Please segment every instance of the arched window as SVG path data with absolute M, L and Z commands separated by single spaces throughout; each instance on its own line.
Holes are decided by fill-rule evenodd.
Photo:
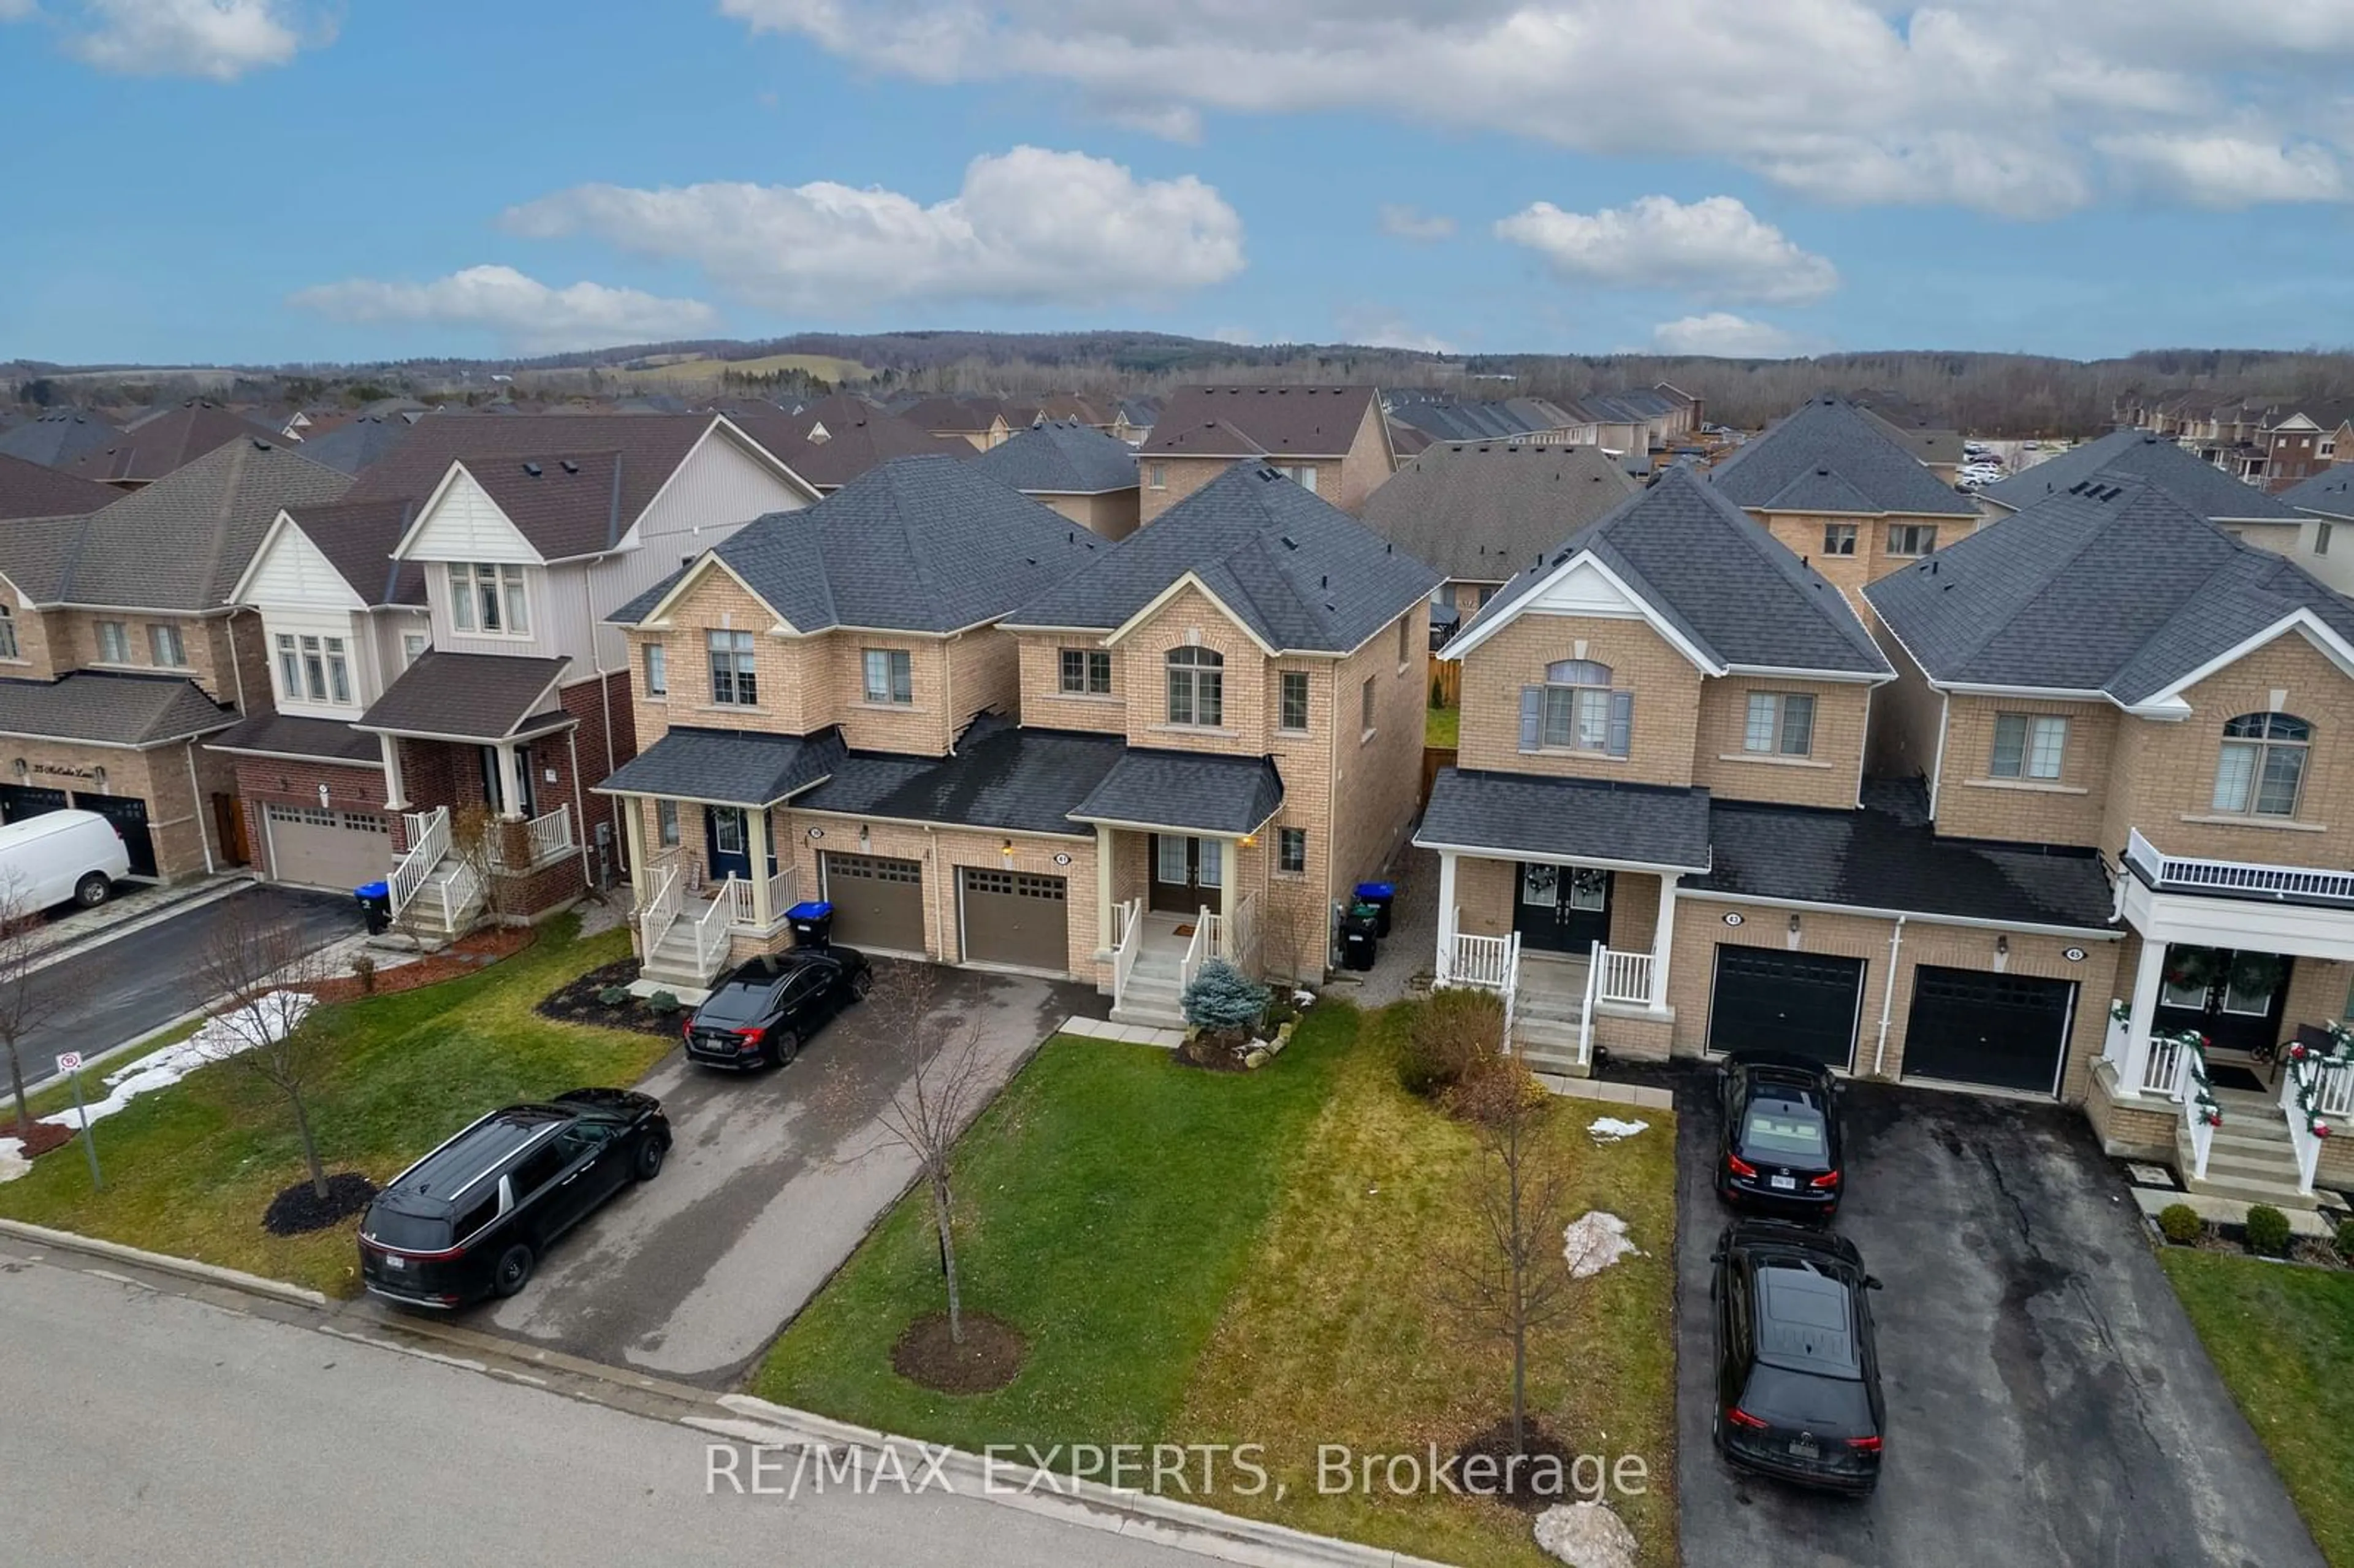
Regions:
M 2296 816 L 2311 736 L 2311 725 L 2301 718 L 2280 713 L 2256 713 L 2237 716 L 2226 722 L 2211 806 L 2215 812 L 2287 819 Z
M 1223 723 L 1223 655 L 1210 649 L 1188 646 L 1172 649 L 1166 655 L 1168 688 L 1168 720 L 1169 724 L 1216 727 Z
M 1613 669 L 1596 662 L 1575 659 L 1553 662 L 1546 667 L 1544 685 L 1523 692 L 1523 750 L 1564 749 L 1627 756 L 1630 746 L 1632 693 L 1612 689 Z

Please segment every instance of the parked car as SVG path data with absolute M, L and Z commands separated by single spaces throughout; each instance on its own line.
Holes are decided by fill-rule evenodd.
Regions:
M 1741 1052 L 1726 1057 L 1720 1069 L 1721 1129 L 1716 1186 L 1728 1203 L 1793 1216 L 1827 1219 L 1836 1213 L 1844 1185 L 1843 1158 L 1837 1107 L 1840 1087 L 1829 1067 L 1809 1058 L 1771 1052 Z
M 781 1065 L 793 1060 L 805 1042 L 836 1012 L 865 997 L 873 983 L 872 965 L 864 955 L 853 948 L 832 945 L 796 948 L 750 959 L 721 980 L 681 1028 L 687 1058 L 705 1065 L 739 1070 Z
M 1725 1229 L 1712 1255 L 1712 1296 L 1716 1330 L 1716 1398 L 1711 1431 L 1719 1451 L 1736 1467 L 1819 1488 L 1862 1494 L 1876 1487 L 1882 1460 L 1885 1418 L 1868 1294 L 1880 1284 L 1865 1271 L 1857 1247 L 1841 1236 L 1778 1221 L 1741 1218 Z
M 115 882 L 128 875 L 130 867 L 126 848 L 115 825 L 101 814 L 65 808 L 0 826 L 0 901 L 17 913 L 31 913 L 69 902 L 92 908 L 107 901 Z
M 672 1130 L 657 1099 L 631 1090 L 583 1087 L 547 1102 L 513 1105 L 482 1118 L 393 1179 L 372 1201 L 358 1235 L 362 1277 L 369 1292 L 405 1306 L 451 1310 L 491 1296 L 512 1297 L 523 1288 L 551 1243 L 628 1183 L 658 1176 L 672 1141 Z

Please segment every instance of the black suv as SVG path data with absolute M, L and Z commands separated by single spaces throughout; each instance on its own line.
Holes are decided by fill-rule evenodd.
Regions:
M 1850 1241 L 1819 1230 L 1774 1220 L 1742 1219 L 1726 1228 L 1714 1253 L 1711 1295 L 1715 1317 L 1716 1392 L 1712 1434 L 1719 1449 L 1734 1465 L 1808 1485 L 1856 1493 L 1871 1491 L 1880 1477 L 1885 1416 L 1867 1293 L 1878 1287 Z
M 1839 1207 L 1844 1177 L 1840 1132 L 1837 1116 L 1838 1083 L 1828 1067 L 1808 1058 L 1766 1052 L 1744 1052 L 1729 1056 L 1721 1070 L 1722 1131 L 1716 1185 L 1727 1202 L 1787 1215 L 1829 1220 Z
M 863 999 L 873 986 L 871 962 L 854 948 L 829 946 L 800 947 L 750 959 L 721 980 L 682 1027 L 685 1054 L 692 1062 L 737 1070 L 783 1065 L 796 1056 L 803 1042 L 837 1012 Z
M 553 1102 L 514 1105 L 482 1118 L 395 1178 L 372 1202 L 358 1235 L 362 1278 L 369 1292 L 406 1306 L 451 1310 L 490 1296 L 511 1297 L 522 1289 L 548 1245 L 629 1181 L 658 1175 L 673 1139 L 668 1121 L 653 1097 L 625 1089 L 585 1088 L 560 1095 Z

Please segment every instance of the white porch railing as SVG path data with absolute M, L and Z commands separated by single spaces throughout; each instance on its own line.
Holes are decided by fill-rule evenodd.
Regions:
M 560 803 L 555 810 L 529 821 L 525 825 L 530 864 L 537 866 L 572 849 L 574 842 L 568 806 Z
M 397 920 L 424 885 L 433 869 L 450 849 L 451 821 L 449 809 L 443 806 L 423 813 L 404 813 L 404 819 L 409 848 L 395 869 L 388 886 L 391 916 Z
M 483 880 L 482 873 L 473 865 L 462 860 L 453 862 L 450 874 L 427 885 L 433 889 L 440 905 L 439 915 L 442 927 L 454 935 L 463 930 L 473 913 L 483 904 Z
M 1507 989 L 1514 976 L 1516 941 L 1512 936 L 1487 937 L 1457 933 L 1449 951 L 1443 949 L 1438 983 L 1496 990 Z
M 2251 897 L 2306 898 L 2354 901 L 2354 872 L 2258 863 L 2249 863 L 2166 855 L 2136 830 L 2130 831 L 2126 861 L 2157 888 L 2220 893 Z
M 1599 989 L 1606 948 L 1599 941 L 1592 943 L 1580 1017 L 1578 1061 L 1581 1069 L 1590 1069 L 1592 1059 L 1594 1014 Z
M 730 918 L 734 906 L 733 887 L 738 879 L 729 876 L 717 895 L 693 924 L 694 944 L 698 972 L 706 975 L 715 974 L 730 941 Z
M 1179 990 L 1181 998 L 1190 988 L 1200 969 L 1212 950 L 1211 944 L 1214 916 L 1206 906 L 1200 906 L 1197 911 L 1193 932 L 1180 967 Z
M 1652 1000 L 1653 956 L 1650 952 L 1629 952 L 1597 947 L 1595 952 L 1599 977 L 1595 998 L 1600 1002 L 1649 1006 Z
M 2286 1057 L 2282 1075 L 2279 1103 L 2291 1137 L 2298 1165 L 2300 1194 L 2313 1193 L 2325 1135 L 2315 1130 L 2316 1122 L 2342 1124 L 2354 1111 L 2354 1065 L 2308 1054 Z
M 788 865 L 769 875 L 767 887 L 769 916 L 767 929 L 772 930 L 783 921 L 785 913 L 797 901 L 797 867 Z M 748 880 L 730 877 L 722 891 L 731 902 L 731 924 L 746 930 L 761 930 L 755 906 L 755 885 Z
M 2214 1130 L 2207 1109 L 2199 1100 L 2206 1086 L 2203 1052 L 2194 1040 L 2173 1036 L 2165 1042 L 2174 1066 L 2167 1091 L 2178 1105 L 2192 1151 L 2194 1166 L 2189 1174 L 2196 1181 L 2206 1177 Z M 2153 1056 L 2158 1043 L 2153 1040 Z
M 2179 1035 L 2152 1035 L 2142 1082 L 2136 1086 L 2139 1091 L 2164 1095 L 2179 1099 L 2191 1054 Z
M 1142 899 L 1132 899 L 1115 906 L 1115 942 L 1113 951 L 1113 999 L 1115 1008 L 1122 1007 L 1141 945 L 1142 916 Z
M 641 938 L 644 956 L 650 958 L 683 911 L 683 889 L 678 865 L 671 864 L 657 868 L 642 907 Z

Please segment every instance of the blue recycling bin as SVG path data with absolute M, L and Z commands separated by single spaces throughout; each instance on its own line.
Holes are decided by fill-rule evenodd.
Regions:
M 380 935 L 390 928 L 392 916 L 388 883 L 379 880 L 361 885 L 354 890 L 354 895 L 363 911 L 368 935 Z
M 830 901 L 813 900 L 797 903 L 786 911 L 786 918 L 794 935 L 794 945 L 819 948 L 829 947 L 833 907 Z
M 1358 902 L 1373 906 L 1377 911 L 1375 936 L 1384 938 L 1390 935 L 1392 921 L 1392 908 L 1395 895 L 1394 885 L 1387 882 L 1368 881 L 1357 884 L 1353 892 Z

